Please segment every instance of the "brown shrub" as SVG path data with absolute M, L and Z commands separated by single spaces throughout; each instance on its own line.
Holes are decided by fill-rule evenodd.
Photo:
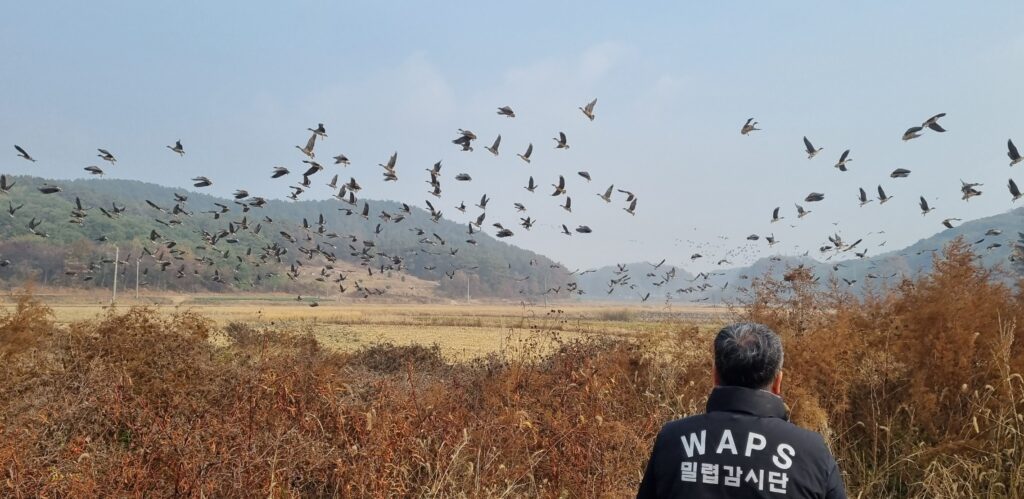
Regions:
M 12 294 L 15 304 L 14 310 L 10 312 L 0 311 L 0 361 L 5 361 L 8 356 L 28 350 L 34 347 L 48 335 L 52 327 L 53 312 L 33 296 L 29 288 L 24 291 Z
M 655 433 L 665 421 L 703 410 L 710 384 L 712 331 L 666 323 L 647 337 L 567 340 L 552 332 L 551 342 L 521 343 L 474 362 L 446 363 L 437 347 L 376 345 L 348 354 L 323 350 L 311 334 L 233 324 L 219 331 L 208 321 L 192 314 L 164 316 L 140 307 L 56 330 L 41 305 L 26 297 L 0 331 L 33 331 L 34 342 L 9 351 L 0 369 L 0 496 L 405 496 L 621 497 L 634 494 Z M 819 293 L 809 272 L 790 272 L 785 280 L 755 282 L 744 319 L 768 323 L 783 335 L 786 347 L 786 393 L 795 421 L 826 433 L 845 473 L 852 497 L 1020 497 L 1024 484 L 1024 380 L 1020 375 L 1020 334 L 1015 327 L 1022 299 L 975 265 L 963 245 L 953 245 L 937 260 L 934 274 L 857 298 L 835 286 Z
M 375 344 L 362 348 L 353 354 L 351 359 L 353 363 L 377 372 L 394 374 L 410 367 L 418 372 L 427 371 L 435 371 L 447 366 L 441 352 L 440 346 L 436 344 L 426 346 L 417 344 L 398 346 L 390 342 Z
M 783 336 L 786 349 L 787 402 L 791 405 L 794 421 L 824 433 L 842 460 L 840 464 L 849 474 L 848 485 L 870 497 L 917 495 L 933 497 L 1022 494 L 1021 428 L 1022 386 L 1007 381 L 1023 368 L 1019 354 L 1022 297 L 995 279 L 992 271 L 979 267 L 969 245 L 956 239 L 934 260 L 934 271 L 915 280 L 904 279 L 892 289 L 872 290 L 863 298 L 855 297 L 833 285 L 824 293 L 817 291 L 810 277 L 791 272 L 789 280 L 760 279 L 753 287 L 745 319 L 769 324 Z M 977 421 L 986 421 L 1009 432 L 985 435 L 985 425 Z

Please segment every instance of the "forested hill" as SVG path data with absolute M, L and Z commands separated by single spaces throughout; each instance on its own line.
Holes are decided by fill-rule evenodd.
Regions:
M 467 227 L 444 219 L 434 222 L 428 212 L 414 207 L 404 214 L 400 203 L 362 199 L 354 207 L 335 199 L 297 202 L 268 200 L 261 206 L 251 197 L 240 202 L 138 181 L 114 179 L 51 180 L 16 175 L 7 179 L 15 184 L 8 193 L 0 193 L 0 205 L 6 214 L 0 217 L 0 280 L 11 282 L 32 278 L 46 284 L 87 287 L 99 285 L 111 274 L 115 245 L 124 264 L 141 256 L 142 284 L 161 289 L 196 290 L 350 290 L 359 279 L 382 273 L 399 280 L 404 275 L 436 283 L 437 293 L 450 296 L 528 297 L 543 294 L 545 282 L 552 287 L 572 280 L 563 269 L 545 257 L 505 243 L 483 233 L 467 234 Z M 63 191 L 45 195 L 37 189 L 45 184 L 58 185 Z M 369 204 L 369 218 L 360 217 L 364 201 Z M 76 197 L 81 203 L 81 212 L 76 214 Z M 187 197 L 187 201 L 176 200 L 176 194 Z

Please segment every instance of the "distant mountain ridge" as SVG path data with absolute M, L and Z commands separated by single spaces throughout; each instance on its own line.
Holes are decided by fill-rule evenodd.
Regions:
M 648 263 L 628 264 L 626 268 L 641 271 L 633 274 L 632 282 L 636 288 L 607 293 L 610 280 L 615 277 L 616 266 L 600 267 L 597 271 L 580 278 L 581 289 L 591 298 L 598 299 L 632 301 L 648 293 L 663 300 L 674 292 L 672 300 L 710 303 L 735 302 L 752 278 L 768 275 L 781 279 L 789 268 L 804 266 L 820 277 L 823 286 L 831 275 L 856 292 L 863 291 L 869 283 L 880 285 L 893 282 L 903 276 L 914 277 L 931 271 L 933 263 L 933 256 L 954 239 L 961 237 L 973 247 L 982 265 L 988 268 L 1000 267 L 1007 271 L 1006 279 L 1010 281 L 1024 270 L 1024 266 L 1009 261 L 1016 245 L 1024 248 L 1024 206 L 1008 212 L 966 222 L 951 229 L 946 229 L 907 247 L 864 258 L 825 261 L 806 256 L 781 255 L 762 258 L 747 266 L 718 269 L 694 276 L 679 268 L 678 276 L 671 283 L 654 285 L 663 279 L 659 276 L 651 278 L 646 275 L 653 265 Z M 665 263 L 664 268 L 674 268 Z
M 233 200 L 131 180 L 109 179 L 50 180 L 27 176 L 8 177 L 18 184 L 0 199 L 8 211 L 23 204 L 12 216 L 0 218 L 0 260 L 10 260 L 13 265 L 0 268 L 0 280 L 22 279 L 31 274 L 58 285 L 88 286 L 79 273 L 91 263 L 102 262 L 111 244 L 125 245 L 126 252 L 154 245 L 150 240 L 151 231 L 188 249 L 188 255 L 174 262 L 175 267 L 183 265 L 196 276 L 215 271 L 232 277 L 235 288 L 244 289 L 258 280 L 257 272 L 241 263 L 254 257 L 238 258 L 273 242 L 284 243 L 282 232 L 298 235 L 310 231 L 302 225 L 315 224 L 322 213 L 332 238 L 317 236 L 316 241 L 335 252 L 350 268 L 367 267 L 356 257 L 364 241 L 370 241 L 378 251 L 403 258 L 402 274 L 435 284 L 441 296 L 525 298 L 540 297 L 658 303 L 665 300 L 703 302 L 735 301 L 752 278 L 767 274 L 780 278 L 788 267 L 803 265 L 824 279 L 832 275 L 858 292 L 869 282 L 883 282 L 903 276 L 913 276 L 931 270 L 933 254 L 958 236 L 973 244 L 984 266 L 1011 268 L 1009 260 L 1020 233 L 1024 233 L 1024 208 L 963 223 L 901 249 L 859 259 L 824 261 L 807 256 L 768 256 L 746 266 L 716 270 L 695 275 L 669 263 L 636 262 L 571 272 L 544 256 L 498 240 L 481 232 L 474 234 L 475 246 L 464 242 L 470 237 L 463 225 L 443 219 L 434 224 L 427 212 L 414 206 L 401 223 L 388 223 L 377 215 L 401 213 L 401 203 L 366 199 L 372 209 L 368 220 L 338 211 L 353 208 L 337 200 L 297 201 L 268 200 L 262 208 L 249 208 L 247 213 Z M 220 231 L 228 223 L 265 226 L 259 237 L 243 230 L 215 252 L 205 249 L 200 233 Z M 152 269 L 148 272 L 154 285 L 176 290 L 179 282 Z M 84 224 L 68 223 L 77 196 L 88 213 Z M 175 192 L 188 196 L 184 208 L 191 215 L 175 216 L 172 212 Z M 312 289 L 324 289 L 327 279 L 316 280 L 315 268 L 302 269 L 310 278 Z M 35 189 L 44 183 L 60 185 L 64 191 L 46 196 Z M 115 221 L 100 214 L 99 207 L 111 211 L 115 203 L 125 212 Z M 307 289 L 297 283 L 288 283 L 278 276 L 267 279 L 281 288 Z M 31 219 L 40 223 L 36 230 L 50 237 L 33 236 L 26 226 Z M 222 284 L 205 281 L 198 289 L 226 289 Z M 232 210 L 214 218 L 218 203 Z M 189 260 L 211 254 L 203 266 Z M 292 253 L 281 264 L 302 260 Z M 164 211 L 147 205 L 148 199 Z M 105 282 L 101 271 L 97 281 Z

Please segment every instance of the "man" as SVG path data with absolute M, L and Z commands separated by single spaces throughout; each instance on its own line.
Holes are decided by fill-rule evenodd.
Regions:
M 659 432 L 637 496 L 641 498 L 768 498 L 775 497 L 846 499 L 841 472 L 820 435 L 789 423 L 781 395 L 783 350 L 780 338 L 765 325 L 747 323 L 727 326 L 718 333 L 714 342 L 714 388 L 708 400 L 706 413 L 669 422 Z

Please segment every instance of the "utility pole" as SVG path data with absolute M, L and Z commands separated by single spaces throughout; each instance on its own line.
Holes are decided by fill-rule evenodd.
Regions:
M 136 263 L 136 268 L 135 291 L 135 299 L 138 300 L 139 296 L 139 270 L 141 258 L 137 258 Z
M 546 307 L 548 306 L 547 291 L 548 291 L 547 280 L 547 274 L 546 272 L 542 272 L 543 280 L 543 289 L 544 305 Z
M 116 301 L 118 270 L 119 253 L 119 249 L 116 245 L 115 248 L 114 271 L 113 278 L 113 287 L 112 292 L 111 305 L 113 305 Z

